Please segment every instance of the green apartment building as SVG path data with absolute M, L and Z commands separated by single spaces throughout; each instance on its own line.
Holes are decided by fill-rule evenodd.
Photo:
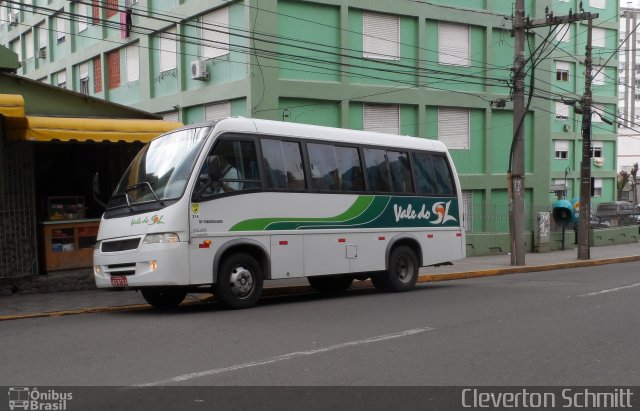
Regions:
M 514 3 L 509 0 L 228 0 L 104 0 L 98 1 L 18 0 L 1 2 L 0 42 L 18 54 L 21 65 L 16 74 L 189 123 L 229 116 L 241 116 L 358 129 L 376 130 L 444 141 L 452 153 L 464 189 L 469 255 L 509 251 L 507 174 L 513 130 L 511 94 L 514 43 L 511 33 Z M 565 26 L 547 27 L 529 32 L 527 44 L 528 67 L 525 92 L 532 95 L 525 123 L 527 232 L 532 232 L 537 211 L 549 211 L 556 196 L 549 188 L 566 182 L 568 199 L 579 196 L 579 170 L 581 151 L 580 116 L 562 101 L 579 100 L 584 92 L 584 53 L 587 35 L 586 21 Z M 594 105 L 603 117 L 615 120 L 617 97 L 618 0 L 583 0 L 584 11 L 599 13 L 593 29 L 594 65 L 603 69 L 593 78 Z M 595 114 L 593 126 L 592 203 L 614 200 L 616 176 L 616 122 L 610 126 Z M 557 16 L 577 12 L 580 0 L 525 0 L 527 16 L 544 19 L 545 9 Z M 527 236 L 528 247 L 532 247 L 532 235 Z

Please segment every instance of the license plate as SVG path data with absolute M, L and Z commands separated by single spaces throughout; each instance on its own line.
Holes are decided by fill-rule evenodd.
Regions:
M 128 281 L 126 276 L 111 276 L 111 285 L 114 287 L 124 287 L 128 286 Z

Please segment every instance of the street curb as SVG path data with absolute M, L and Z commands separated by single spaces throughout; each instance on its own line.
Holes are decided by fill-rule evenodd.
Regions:
M 563 269 L 605 265 L 610 264 L 640 261 L 640 255 L 632 256 L 611 258 L 595 260 L 588 260 L 531 266 L 520 266 L 442 274 L 421 274 L 416 282 L 421 283 L 468 279 L 513 274 L 549 271 Z M 134 304 L 121 306 L 97 307 L 47 312 L 32 313 L 26 314 L 0 316 L 0 321 L 6 321 L 32 318 L 53 317 L 94 313 L 113 312 L 139 311 L 153 309 L 149 304 Z M 268 288 L 263 289 L 262 297 L 296 295 L 315 292 L 310 286 L 306 285 L 287 286 Z M 188 306 L 212 301 L 216 299 L 212 296 L 204 299 L 184 301 L 180 306 Z M 372 288 L 370 280 L 354 282 L 353 289 Z

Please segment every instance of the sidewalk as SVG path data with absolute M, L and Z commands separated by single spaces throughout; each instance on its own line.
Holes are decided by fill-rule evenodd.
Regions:
M 630 261 L 640 261 L 640 244 L 632 243 L 601 247 L 591 247 L 591 260 L 578 260 L 576 248 L 542 254 L 528 253 L 525 258 L 526 266 L 511 267 L 509 255 L 470 257 L 451 266 L 433 267 L 425 267 L 420 270 L 420 282 L 438 281 L 525 272 L 544 271 L 555 269 L 597 265 Z M 14 295 L 0 298 L 0 321 L 5 320 L 96 312 L 149 309 L 140 293 L 133 291 L 85 290 L 54 293 Z M 298 279 L 266 281 L 264 295 L 272 295 L 312 292 L 305 278 Z M 211 297 L 211 294 L 189 294 L 185 302 L 192 305 Z M 358 286 L 368 286 L 368 282 L 363 282 Z

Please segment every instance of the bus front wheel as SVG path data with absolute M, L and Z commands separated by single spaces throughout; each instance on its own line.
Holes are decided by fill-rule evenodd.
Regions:
M 415 253 L 410 247 L 404 246 L 398 246 L 391 252 L 387 271 L 381 272 L 372 277 L 372 282 L 376 289 L 383 291 L 389 291 L 402 292 L 411 290 L 417 281 L 419 268 L 418 259 Z
M 214 293 L 217 299 L 229 308 L 238 309 L 247 308 L 256 304 L 261 294 L 263 285 L 263 273 L 260 265 L 255 258 L 248 254 L 244 253 L 237 253 L 230 256 L 224 260 L 220 267 L 218 278 Z
M 185 291 L 177 289 L 171 289 L 169 288 L 165 289 L 147 288 L 141 290 L 143 298 L 151 305 L 155 308 L 160 309 L 169 309 L 177 307 L 184 299 L 187 293 Z

